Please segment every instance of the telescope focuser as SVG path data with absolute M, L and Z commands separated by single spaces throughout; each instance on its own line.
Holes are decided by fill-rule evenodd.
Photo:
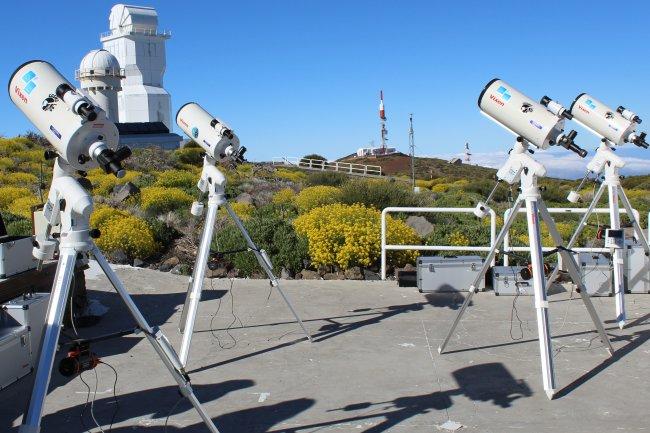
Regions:
M 568 120 L 571 120 L 573 117 L 567 109 L 559 103 L 553 100 L 547 96 L 543 96 L 540 101 L 540 104 L 546 107 L 548 111 L 549 111 L 559 117 L 563 117 Z
M 97 115 L 95 108 L 89 100 L 76 92 L 69 84 L 65 83 L 58 86 L 55 92 L 57 96 L 67 104 L 72 110 L 72 111 L 88 121 L 93 121 L 97 119 Z
M 619 106 L 616 111 L 623 117 L 628 120 L 634 122 L 641 125 L 642 121 L 638 115 L 622 106 Z
M 588 154 L 588 151 L 578 146 L 574 141 L 575 137 L 577 136 L 577 132 L 575 130 L 571 130 L 568 134 L 562 135 L 557 144 L 569 150 L 574 152 L 583 158 Z
M 650 146 L 649 145 L 645 140 L 645 139 L 647 135 L 645 132 L 643 132 L 636 136 L 632 139 L 632 143 L 639 147 L 646 149 Z
M 117 178 L 122 178 L 126 173 L 120 162 L 132 155 L 131 149 L 127 146 L 123 146 L 114 151 L 111 149 L 104 147 L 95 154 L 94 159 L 105 172 L 114 174 Z

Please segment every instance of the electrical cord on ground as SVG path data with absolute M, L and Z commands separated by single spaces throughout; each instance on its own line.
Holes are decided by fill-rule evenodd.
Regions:
M 95 379 L 96 379 L 94 392 L 93 395 L 90 406 L 90 411 L 91 417 L 94 422 L 100 431 L 101 433 L 105 433 L 103 429 L 102 429 L 95 416 L 94 411 L 94 404 L 95 402 L 98 389 L 98 384 L 99 380 L 97 370 L 94 368 L 93 370 L 95 374 Z
M 113 424 L 115 420 L 117 414 L 119 410 L 119 400 L 117 399 L 116 390 L 118 379 L 118 374 L 116 369 L 111 365 L 105 362 L 100 360 L 98 364 L 103 364 L 112 370 L 115 376 L 113 387 L 113 398 L 115 406 L 111 419 L 108 431 L 112 431 Z
M 516 303 L 520 295 L 520 289 L 519 285 L 520 283 L 517 278 L 517 274 L 513 267 L 513 275 L 515 282 L 516 293 L 513 300 L 512 305 L 510 317 L 510 325 L 509 332 L 510 336 L 513 341 L 517 341 L 523 339 L 524 335 L 523 328 L 523 321 L 520 319 L 516 305 Z M 519 323 L 520 336 L 516 339 L 513 335 L 513 324 L 515 316 Z
M 178 405 L 185 397 L 184 396 L 180 396 L 176 401 L 167 414 L 164 426 L 164 433 L 167 433 L 168 429 L 168 423 L 172 414 L 174 410 Z
M 79 372 L 78 376 L 82 383 L 86 386 L 87 390 L 87 394 L 86 401 L 81 411 L 79 416 L 81 424 L 85 431 L 89 430 L 85 422 L 83 417 L 88 404 L 90 399 L 91 388 L 90 387 L 83 378 L 82 375 L 83 372 Z
M 234 278 L 230 278 L 230 289 L 228 290 L 231 300 L 231 310 L 232 320 L 225 329 L 225 331 L 232 341 L 232 344 L 224 344 L 216 333 L 213 325 L 221 307 L 223 297 L 218 299 L 218 305 L 217 309 L 211 318 L 210 325 L 210 330 L 211 334 L 217 341 L 220 348 L 226 350 L 234 348 L 237 344 L 237 340 L 230 331 L 233 325 L 234 325 L 238 322 L 243 328 L 243 324 L 235 312 L 234 282 Z M 212 279 L 211 281 L 211 290 L 212 288 Z

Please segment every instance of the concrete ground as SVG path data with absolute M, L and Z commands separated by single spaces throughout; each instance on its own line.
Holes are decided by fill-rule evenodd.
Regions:
M 320 281 L 287 281 L 282 283 L 314 337 L 314 343 L 305 342 L 290 313 L 275 290 L 269 295 L 268 282 L 262 280 L 208 281 L 199 312 L 188 369 L 197 395 L 222 433 L 249 432 L 435 432 L 463 425 L 460 431 L 481 432 L 527 431 L 580 432 L 644 431 L 650 429 L 648 365 L 650 358 L 650 295 L 627 295 L 630 326 L 622 331 L 613 324 L 614 306 L 613 298 L 593 299 L 616 349 L 614 357 L 608 358 L 579 299 L 570 300 L 568 291 L 551 296 L 551 321 L 559 397 L 549 402 L 542 387 L 532 297 L 518 297 L 511 327 L 512 297 L 498 297 L 489 292 L 477 295 L 443 356 L 436 351 L 463 298 L 462 294 L 422 295 L 412 288 L 398 288 L 395 282 Z M 173 381 L 145 339 L 138 335 L 95 344 L 94 351 L 118 372 L 116 404 L 113 397 L 115 373 L 103 364 L 81 376 L 70 380 L 54 372 L 43 421 L 43 431 L 55 433 L 98 432 L 87 401 L 89 388 L 97 391 L 92 413 L 105 432 L 114 416 L 112 432 L 207 432 L 197 414 L 185 400 L 180 401 Z M 119 268 L 118 273 L 147 318 L 161 327 L 176 348 L 181 346 L 177 327 L 188 278 L 143 269 Z M 133 323 L 104 277 L 88 272 L 90 295 L 111 308 L 99 325 L 78 330 L 83 337 L 131 327 Z M 31 384 L 27 377 L 0 393 L 0 431 L 15 431 L 27 400 Z

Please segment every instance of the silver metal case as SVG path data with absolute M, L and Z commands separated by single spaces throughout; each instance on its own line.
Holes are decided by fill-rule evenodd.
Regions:
M 626 253 L 624 271 L 625 290 L 629 293 L 640 293 L 645 294 L 650 293 L 650 258 L 645 255 L 645 251 L 643 247 L 639 245 L 627 246 Z
M 32 250 L 33 246 L 31 237 L 15 236 L 2 236 L 0 239 L 0 279 L 7 278 L 16 274 L 36 268 L 37 261 L 32 254 Z
M 529 296 L 534 295 L 532 280 L 525 280 L 521 277 L 520 272 L 525 267 L 517 266 L 496 266 L 492 268 L 492 288 L 496 296 L 516 296 L 514 295 Z
M 50 297 L 50 293 L 33 293 L 13 299 L 13 300 L 2 305 L 3 312 L 19 324 L 27 327 L 30 333 L 30 339 L 31 343 L 30 352 L 32 363 L 36 365 L 40 352 L 40 348 L 42 336 L 44 329 L 47 311 Z
M 482 113 L 510 131 L 517 136 L 521 136 L 535 146 L 539 148 L 544 149 L 556 144 L 564 129 L 564 119 L 557 116 L 548 111 L 543 105 L 529 98 L 500 79 L 493 79 L 486 86 L 479 97 L 478 104 Z
M 26 326 L 17 326 L 0 328 L 0 389 L 5 388 L 28 374 L 32 371 L 32 365 L 30 357 L 30 340 L 29 331 Z
M 576 257 L 580 270 L 582 279 L 587 291 L 590 296 L 613 296 L 613 285 L 612 270 L 610 260 L 599 254 L 585 253 L 579 253 Z
M 479 256 L 460 256 L 452 257 L 430 256 L 424 256 L 417 259 L 417 287 L 420 292 L 453 292 L 468 291 L 471 285 L 478 274 L 483 264 L 483 259 Z M 483 278 L 476 290 L 484 290 L 486 285 Z

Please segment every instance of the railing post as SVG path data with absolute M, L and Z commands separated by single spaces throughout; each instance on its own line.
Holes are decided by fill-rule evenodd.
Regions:
M 505 253 L 503 258 L 504 266 L 509 266 L 509 256 L 507 253 L 509 249 L 509 230 L 508 230 L 505 235 L 503 243 L 503 252 Z M 504 213 L 504 219 L 503 217 L 504 222 L 507 220 L 509 215 L 511 211 L 511 209 L 507 209 Z
M 387 208 L 382 211 L 381 216 L 381 279 L 386 280 L 386 238 L 386 214 L 389 208 Z
M 496 232 L 496 213 L 493 209 L 489 208 L 490 218 L 490 248 L 494 248 L 497 233 Z M 491 266 L 495 266 L 496 264 L 496 254 L 495 254 L 492 260 Z

